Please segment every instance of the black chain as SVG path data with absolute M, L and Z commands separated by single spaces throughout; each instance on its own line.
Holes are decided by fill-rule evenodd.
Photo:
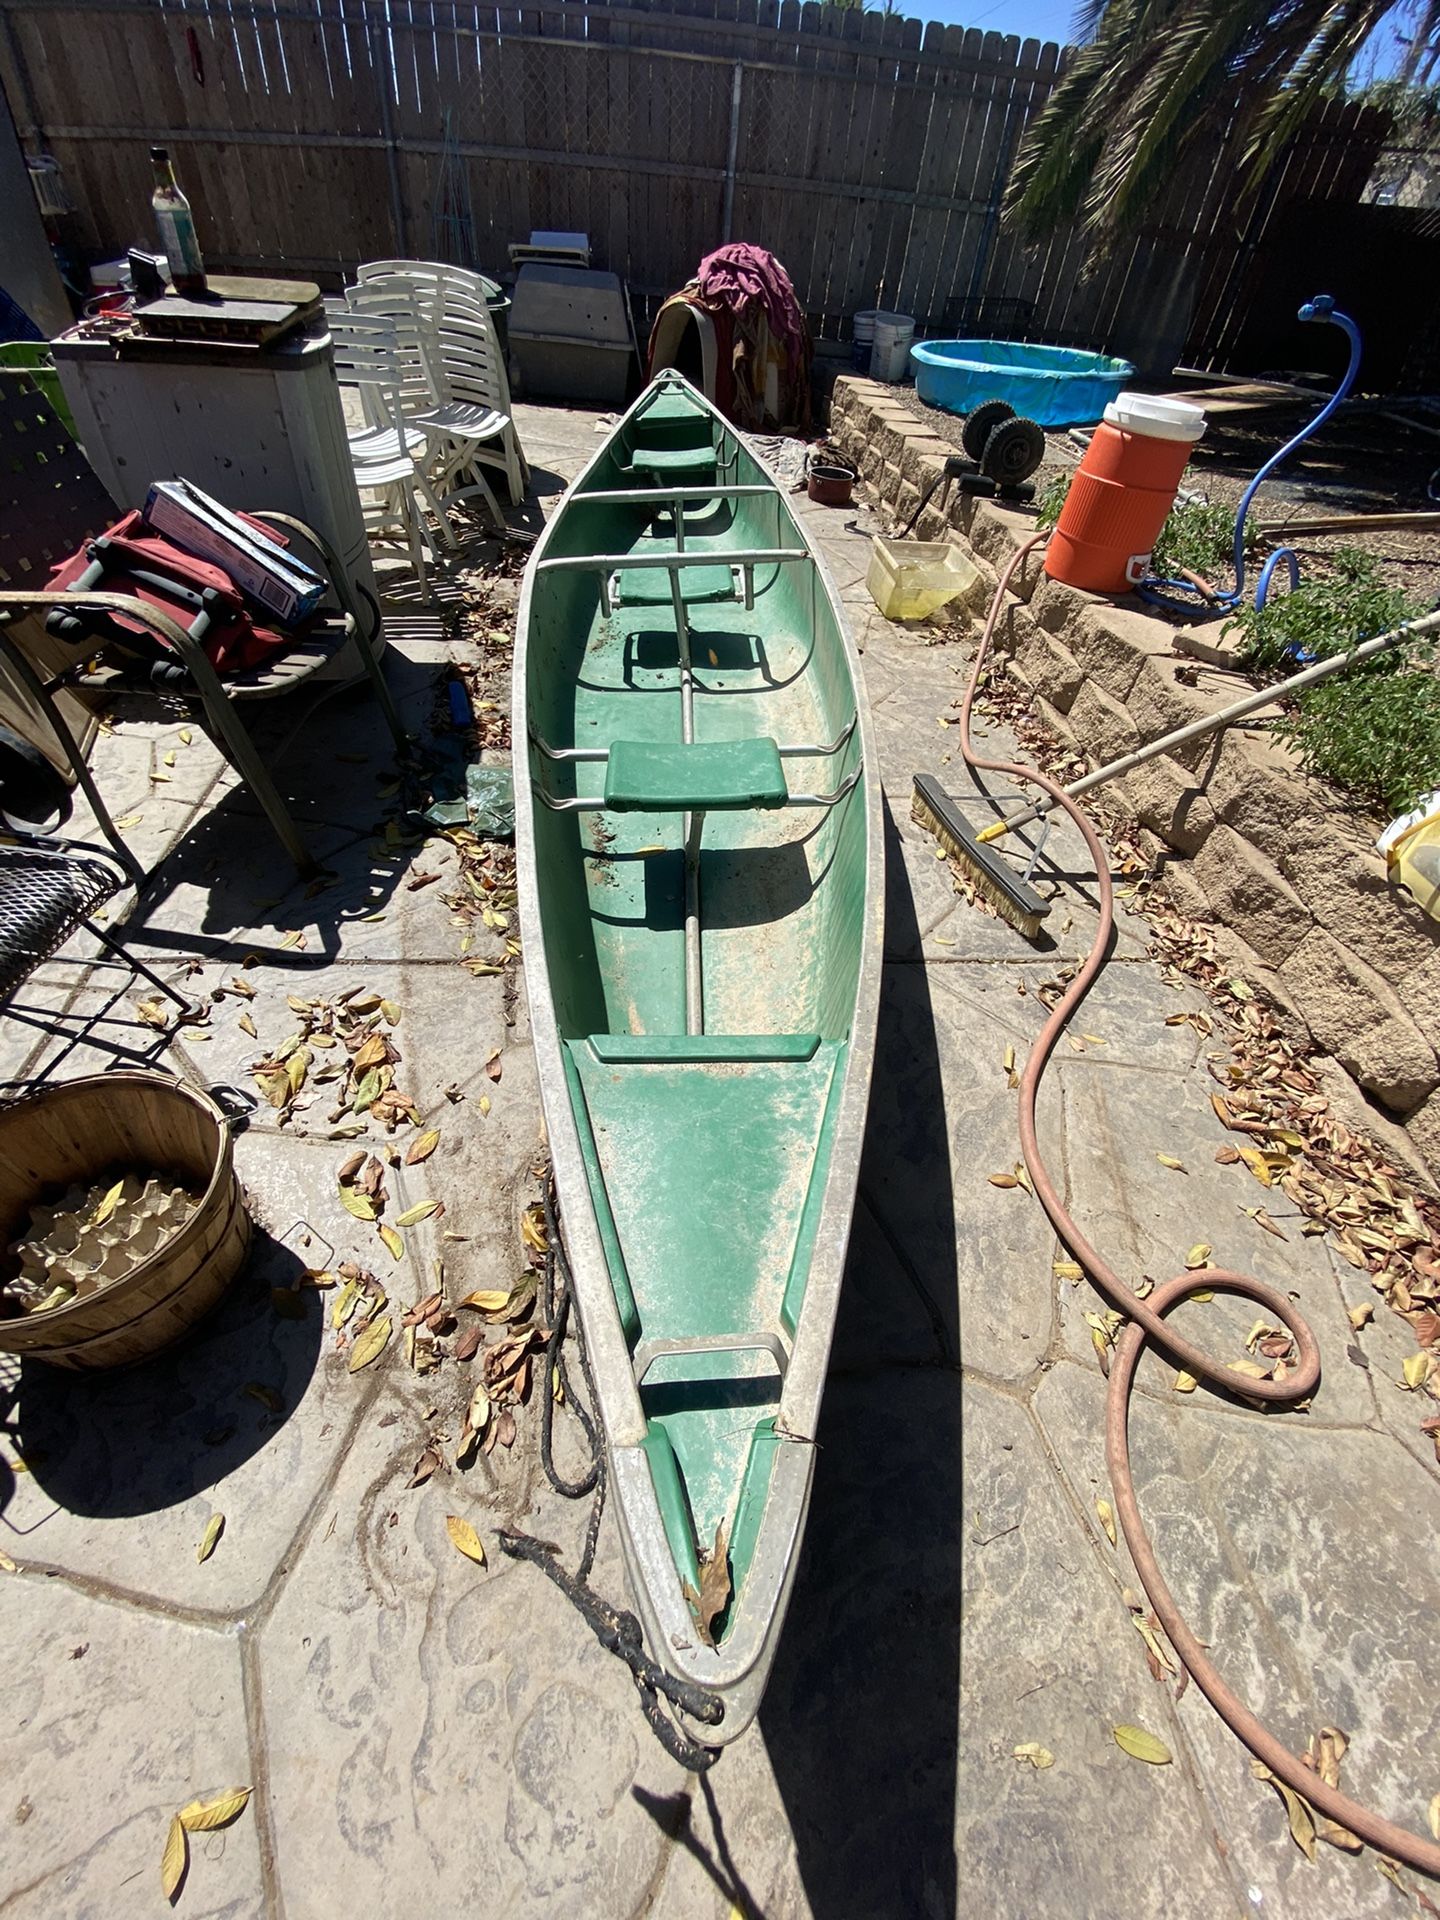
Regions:
M 717 1725 L 723 1717 L 723 1702 L 715 1693 L 674 1676 L 646 1655 L 640 1623 L 630 1611 L 614 1607 L 592 1592 L 587 1583 L 593 1566 L 608 1487 L 604 1446 L 593 1416 L 598 1400 L 582 1329 L 577 1319 L 576 1340 L 589 1406 L 575 1394 L 563 1353 L 572 1300 L 572 1277 L 561 1234 L 553 1171 L 548 1168 L 541 1182 L 546 1238 L 541 1308 L 550 1329 L 541 1402 L 541 1459 L 549 1483 L 563 1497 L 574 1500 L 594 1492 L 580 1560 L 574 1575 L 563 1568 L 554 1545 L 508 1527 L 498 1531 L 499 1545 L 507 1556 L 527 1561 L 545 1573 L 582 1615 L 603 1647 L 629 1666 L 646 1719 L 666 1752 L 689 1771 L 702 1773 L 716 1762 L 720 1751 L 691 1739 L 661 1707 L 660 1696 L 705 1725 Z M 584 1433 L 591 1464 L 577 1480 L 567 1479 L 555 1466 L 552 1450 L 556 1383 Z

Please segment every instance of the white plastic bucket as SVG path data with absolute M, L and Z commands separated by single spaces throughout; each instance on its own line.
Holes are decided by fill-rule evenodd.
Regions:
M 1205 431 L 1206 419 L 1204 409 L 1183 400 L 1123 391 L 1105 409 L 1104 418 L 1107 423 L 1121 430 L 1168 441 L 1192 443 L 1198 441 Z
M 904 378 L 916 326 L 912 316 L 882 312 L 875 315 L 874 336 L 870 362 L 870 378 L 892 384 Z
M 859 310 L 852 317 L 852 343 L 851 356 L 853 368 L 862 372 L 868 368 L 872 351 L 877 310 Z

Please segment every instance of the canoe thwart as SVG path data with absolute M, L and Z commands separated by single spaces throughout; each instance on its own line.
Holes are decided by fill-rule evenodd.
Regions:
M 633 1363 L 636 1382 L 640 1384 L 657 1361 L 667 1356 L 756 1352 L 767 1352 L 775 1363 L 782 1381 L 788 1366 L 788 1353 L 778 1335 L 768 1331 L 749 1334 L 726 1334 L 687 1339 L 657 1338 L 642 1340 L 634 1350 Z
M 619 1033 L 590 1035 L 587 1043 L 597 1059 L 604 1064 L 693 1064 L 759 1062 L 809 1062 L 820 1045 L 819 1033 L 741 1035 L 715 1032 L 689 1035 Z

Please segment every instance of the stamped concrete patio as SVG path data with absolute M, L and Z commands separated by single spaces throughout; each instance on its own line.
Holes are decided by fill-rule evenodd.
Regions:
M 161 1913 L 160 1856 L 172 1811 L 197 1795 L 248 1782 L 255 1798 L 232 1828 L 196 1839 L 180 1912 L 280 1920 L 436 1915 L 892 1920 L 902 1917 L 1349 1920 L 1416 1910 L 1366 1855 L 1300 1855 L 1278 1802 L 1198 1692 L 1153 1680 L 1123 1592 L 1135 1575 L 1099 1525 L 1104 1387 L 1083 1315 L 1104 1303 L 1052 1271 L 1058 1250 L 1036 1204 L 987 1180 L 1018 1158 L 1005 1048 L 1023 1051 L 1044 1012 L 1037 990 L 1093 928 L 1092 888 L 1074 847 L 1056 835 L 1055 948 L 1041 952 L 955 896 L 946 866 L 908 816 L 911 773 L 927 767 L 959 786 L 947 714 L 969 650 L 925 643 L 877 616 L 863 588 L 868 544 L 848 514 L 802 507 L 851 612 L 864 661 L 889 809 L 885 985 L 870 1123 L 805 1555 L 775 1675 L 757 1724 L 699 1780 L 666 1759 L 639 1716 L 630 1680 L 543 1578 L 499 1555 L 494 1529 L 509 1519 L 575 1553 L 584 1515 L 552 1494 L 540 1470 L 533 1399 L 514 1447 L 406 1488 L 432 1434 L 450 1460 L 470 1382 L 456 1362 L 419 1378 L 397 1348 L 354 1375 L 331 1327 L 330 1294 L 303 1292 L 304 1318 L 277 1315 L 270 1292 L 304 1267 L 361 1257 L 401 1305 L 425 1295 L 440 1256 L 451 1296 L 513 1282 L 540 1128 L 524 1001 L 506 974 L 471 977 L 440 884 L 407 890 L 416 868 L 453 877 L 454 850 L 391 833 L 393 762 L 379 715 L 357 695 L 324 710 L 278 770 L 336 884 L 318 893 L 293 883 L 259 816 L 201 741 L 127 723 L 98 743 L 96 771 L 142 856 L 170 855 L 164 881 L 127 929 L 138 949 L 199 994 L 246 970 L 253 1040 L 227 997 L 204 1030 L 156 1036 L 109 973 L 63 959 L 0 1018 L 0 1078 L 33 1076 L 59 1049 L 32 1021 L 63 1011 L 90 1029 L 57 1071 L 95 1070 L 134 1047 L 198 1081 L 250 1084 L 253 1060 L 294 1027 L 287 1001 L 367 988 L 399 1003 L 402 1083 L 442 1142 L 427 1162 L 389 1171 L 393 1209 L 443 1197 L 446 1215 L 408 1231 L 398 1267 L 339 1203 L 323 1094 L 283 1130 L 264 1107 L 236 1149 L 259 1229 L 255 1266 L 195 1341 L 144 1369 L 92 1381 L 27 1367 L 0 1373 L 0 1550 L 5 1554 L 0 1911 L 10 1920 L 122 1920 Z M 1247 1218 L 1249 1175 L 1218 1164 L 1203 1037 L 1165 1017 L 1207 1003 L 1162 981 L 1141 917 L 1123 917 L 1112 962 L 1047 1083 L 1043 1120 L 1076 1217 L 1133 1279 L 1176 1271 L 1193 1242 L 1293 1292 L 1321 1339 L 1325 1378 L 1309 1413 L 1272 1418 L 1171 1388 L 1172 1370 L 1147 1357 L 1132 1421 L 1141 1500 L 1174 1590 L 1238 1691 L 1296 1748 L 1327 1723 L 1350 1733 L 1343 1785 L 1418 1830 L 1440 1781 L 1440 1716 L 1433 1679 L 1440 1475 L 1399 1372 L 1412 1335 L 1385 1313 L 1356 1335 L 1346 1313 L 1370 1288 L 1275 1204 L 1284 1243 Z M 432 614 L 395 609 L 388 669 L 410 726 L 431 727 L 449 644 Z M 598 444 L 594 415 L 519 409 L 546 506 Z M 1183 1309 L 1186 1325 L 1218 1352 L 1240 1354 L 1249 1317 L 1220 1300 Z M 1113 1725 L 1138 1722 L 1172 1749 L 1172 1766 L 1146 1767 L 1115 1746 Z M 468 1517 L 490 1551 L 480 1570 L 449 1544 L 446 1514 Z M 624 1600 L 613 1523 L 606 1523 L 595 1586 Z M 195 1552 L 213 1512 L 226 1528 L 208 1561 Z M 1029 1741 L 1055 1755 L 1042 1772 L 1012 1754 Z

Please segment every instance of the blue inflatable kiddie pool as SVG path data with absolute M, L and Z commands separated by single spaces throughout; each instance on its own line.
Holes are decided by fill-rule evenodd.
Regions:
M 928 404 L 963 416 L 987 400 L 1008 401 L 1017 414 L 1050 428 L 1099 423 L 1106 407 L 1135 376 L 1133 364 L 1116 357 L 1072 349 L 1007 341 L 973 339 L 926 341 L 912 347 L 911 360 L 918 396 Z

